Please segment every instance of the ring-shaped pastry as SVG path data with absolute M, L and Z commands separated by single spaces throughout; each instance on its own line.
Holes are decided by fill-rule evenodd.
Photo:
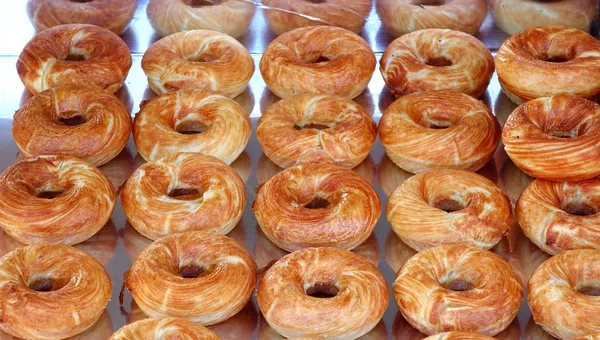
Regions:
M 142 61 L 142 67 L 148 79 L 150 88 L 158 95 L 182 89 L 197 89 L 222 94 L 230 98 L 238 96 L 246 89 L 247 85 L 255 70 L 254 62 L 250 54 L 243 45 L 233 38 L 223 33 L 205 30 L 193 30 L 176 33 L 163 38 L 151 45 L 144 54 Z
M 456 243 L 488 249 L 492 248 L 509 232 L 511 224 L 511 206 L 509 200 L 493 182 L 478 174 L 462 170 L 433 170 L 407 178 L 391 195 L 387 203 L 386 212 L 393 229 L 403 242 L 417 251 L 444 244 Z
M 25 87 L 33 94 L 55 87 L 69 84 L 95 86 L 112 93 L 116 92 L 122 85 L 127 75 L 132 63 L 131 53 L 124 41 L 114 33 L 104 28 L 92 25 L 82 24 L 67 24 L 53 27 L 40 32 L 28 42 L 21 53 L 17 62 L 17 71 Z
M 264 112 L 258 121 L 256 131 L 258 140 L 265 154 L 279 167 L 286 168 L 302 163 L 319 162 L 331 163 L 348 168 L 353 168 L 366 159 L 376 139 L 377 133 L 377 126 L 373 119 L 367 115 L 361 106 L 350 100 L 342 97 L 306 94 L 289 97 L 277 102 Z
M 109 340 L 145 340 L 168 339 L 206 340 L 220 340 L 220 338 L 211 330 L 203 326 L 187 320 L 179 318 L 150 318 L 137 321 L 121 328 L 110 337 Z
M 84 252 L 73 247 L 55 244 L 44 244 L 19 248 L 0 258 L 0 307 L 0 330 L 16 337 L 30 339 L 64 339 L 81 333 L 94 324 L 102 315 L 111 295 L 111 280 L 103 266 Z
M 197 152 L 216 157 L 229 164 L 236 160 L 246 147 L 252 131 L 252 125 L 249 116 L 238 103 L 224 96 L 201 91 L 188 89 L 165 94 L 142 104 L 141 109 L 135 116 L 133 130 L 134 141 L 140 155 L 147 161 L 157 161 L 165 157 L 182 152 Z
M 459 92 L 467 94 L 477 98 L 484 94 L 494 71 L 494 60 L 488 48 L 480 41 L 467 33 L 445 29 L 425 29 L 406 34 L 396 39 L 385 49 L 380 62 L 380 70 L 389 91 L 397 97 L 414 92 L 429 91 L 435 90 Z
M 534 272 L 528 282 L 527 299 L 534 321 L 552 336 L 562 339 L 572 339 L 600 332 L 600 320 L 596 318 L 590 318 L 591 315 L 598 315 L 600 308 L 600 283 L 600 251 L 591 249 L 579 249 L 566 251 L 552 257 L 540 265 Z
M 518 313 L 523 297 L 523 288 L 519 279 L 506 261 L 491 252 L 478 248 L 452 244 L 426 249 L 410 258 L 399 271 L 393 284 L 394 294 L 400 310 L 409 323 L 423 333 L 430 335 L 450 331 L 459 331 L 474 332 L 494 336 L 509 326 Z
M 116 195 L 112 186 L 99 170 L 88 163 L 76 158 L 64 156 L 40 156 L 19 161 L 4 171 L 0 176 L 0 227 L 11 237 L 24 244 L 59 243 L 70 245 L 85 241 L 98 232 L 109 220 L 116 203 Z
M 440 91 L 427 91 L 408 94 L 398 99 L 384 112 L 379 125 L 379 135 L 386 153 L 394 163 L 404 170 L 415 173 L 436 169 L 460 169 L 474 171 L 481 169 L 493 156 L 501 137 L 501 129 L 499 123 L 484 103 L 470 96 L 461 93 Z
M 125 274 L 124 285 L 131 293 L 135 301 L 144 313 L 151 317 L 180 317 L 204 325 L 212 325 L 226 320 L 240 311 L 251 298 L 257 278 L 257 270 L 255 262 L 245 248 L 234 240 L 219 234 L 197 231 L 190 231 L 167 236 L 153 243 L 138 255 L 131 267 Z
M 536 178 L 554 181 L 580 181 L 593 178 L 600 175 L 600 160 L 593 155 L 600 154 L 600 105 L 580 97 L 568 95 L 554 95 L 554 96 L 535 99 L 520 105 L 507 119 L 502 132 L 502 140 L 506 152 L 515 165 L 528 175 Z
M 392 35 L 397 37 L 412 32 L 424 29 L 433 28 L 437 28 L 450 29 L 464 32 L 473 35 L 477 33 L 487 14 L 487 5 L 486 0 L 378 0 L 376 2 L 377 11 L 382 23 L 385 27 Z
M 180 153 L 157 161 L 144 164 L 135 171 L 120 192 L 121 202 L 128 220 L 136 230 L 146 237 L 155 240 L 170 234 L 193 230 L 200 230 L 226 234 L 234 228 L 241 219 L 246 202 L 245 184 L 238 174 L 230 167 L 214 157 L 196 153 Z
M 354 171 L 326 163 L 307 163 L 295 167 L 289 168 L 277 174 L 261 187 L 253 204 L 252 208 L 261 229 L 270 240 L 279 247 L 289 252 L 308 247 L 334 247 L 352 249 L 363 243 L 373 232 L 381 211 L 380 201 L 375 191 L 369 183 Z
M 114 158 L 125 148 L 132 130 L 132 123 L 129 111 L 121 101 L 114 96 L 97 88 L 72 85 L 67 85 L 46 90 L 32 97 L 15 113 L 12 126 L 12 134 L 19 149 L 24 156 L 55 155 L 66 155 L 80 158 L 97 166 L 101 166 Z
M 452 331 L 454 332 L 447 332 L 431 335 L 423 340 L 495 340 L 496 338 L 482 334 L 478 333 L 468 332 Z
M 27 11 L 32 23 L 38 32 L 58 25 L 76 23 L 87 24 L 91 24 L 105 28 L 117 34 L 123 33 L 131 21 L 138 4 L 137 0 L 29 0 L 27 4 Z
M 307 93 L 336 95 L 352 99 L 361 94 L 368 84 L 376 67 L 376 60 L 373 52 L 366 41 L 355 33 L 338 27 L 322 26 L 310 26 L 296 29 L 285 33 L 276 38 L 267 46 L 261 59 L 259 67 L 263 78 L 270 90 L 276 95 L 281 98 Z
M 342 248 L 310 248 L 299 250 L 285 256 L 273 265 L 260 280 L 256 294 L 259 307 L 269 325 L 277 332 L 289 338 L 306 337 L 323 337 L 329 339 L 355 339 L 367 333 L 377 325 L 388 305 L 389 292 L 384 278 L 375 265 L 363 258 Z
M 600 93 L 600 42 L 596 38 L 585 32 L 576 29 L 558 26 L 549 26 L 529 29 L 518 33 L 507 39 L 501 46 L 496 56 L 496 64 L 498 79 L 504 93 L 514 102 L 518 104 L 537 98 L 552 96 L 558 94 L 569 94 L 595 100 Z

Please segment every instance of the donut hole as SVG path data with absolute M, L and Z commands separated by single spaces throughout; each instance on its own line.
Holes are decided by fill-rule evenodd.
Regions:
M 450 280 L 443 280 L 439 283 L 445 288 L 449 290 L 461 292 L 462 291 L 468 291 L 474 289 L 474 285 L 468 281 L 461 279 L 454 279 Z
M 422 124 L 422 125 L 427 128 L 432 129 L 446 129 L 453 125 L 451 124 L 453 123 L 446 121 L 427 121 Z
M 412 2 L 412 4 L 422 6 L 440 6 L 445 5 L 445 0 L 416 0 Z
M 196 8 L 210 6 L 222 5 L 222 0 L 183 0 L 184 4 L 185 4 L 191 7 Z
M 320 197 L 315 197 L 315 198 L 305 205 L 304 206 L 305 208 L 310 209 L 322 209 L 327 208 L 330 204 L 330 203 L 327 199 Z
M 30 289 L 31 289 L 38 292 L 47 292 L 59 290 L 61 288 L 54 279 L 50 278 L 38 278 L 32 282 L 28 285 Z
M 208 128 L 208 126 L 202 122 L 195 120 L 185 120 L 187 121 L 180 122 L 175 128 L 175 129 L 178 133 L 185 134 L 199 134 L 206 131 Z
M 435 58 L 431 58 L 427 60 L 425 64 L 435 67 L 443 67 L 452 66 L 453 64 L 454 63 L 450 60 L 444 57 L 437 57 Z
M 83 61 L 87 59 L 88 58 L 84 55 L 72 53 L 70 51 L 69 55 L 68 53 L 64 59 L 66 61 Z
M 294 129 L 300 131 L 304 129 L 309 129 L 322 130 L 330 128 L 331 127 L 322 124 L 314 123 L 309 123 L 311 124 L 306 124 L 302 126 L 296 124 L 294 125 Z
M 461 210 L 465 208 L 465 206 L 463 203 L 451 198 L 445 198 L 434 201 L 431 205 L 436 208 L 442 210 L 446 212 L 452 212 Z
M 168 193 L 168 196 L 179 200 L 195 200 L 203 197 L 203 193 L 197 189 L 193 188 L 175 188 Z
M 58 120 L 61 124 L 69 126 L 77 126 L 86 123 L 87 119 L 82 115 L 77 113 L 64 113 L 61 115 L 63 116 L 58 118 Z
M 317 298 L 330 298 L 335 297 L 339 293 L 339 289 L 333 284 L 329 283 L 318 282 L 311 285 L 307 288 L 305 292 L 309 296 Z
M 571 215 L 582 216 L 587 216 L 594 215 L 598 213 L 598 209 L 595 207 L 585 202 L 569 202 L 561 207 L 562 210 Z
M 95 1 L 96 0 L 68 0 L 69 2 L 76 3 L 87 3 Z
M 218 56 L 210 56 L 206 54 L 200 54 L 202 55 L 190 56 L 185 58 L 186 61 L 202 63 L 215 62 L 217 59 L 218 61 Z
M 53 199 L 59 196 L 65 192 L 63 191 L 57 190 L 53 191 L 45 190 L 37 193 L 36 195 L 38 198 L 49 199 Z
M 304 0 L 304 1 L 314 4 L 321 4 L 329 2 L 329 0 Z
M 198 265 L 188 265 L 184 266 L 179 267 L 179 275 L 184 278 L 197 278 L 202 276 L 206 274 L 207 272 L 206 268 L 203 267 Z
M 600 296 L 600 286 L 586 285 L 585 286 L 577 287 L 576 290 L 577 291 L 585 295 L 592 296 Z
M 301 58 L 304 63 L 313 64 L 324 63 L 329 61 L 333 59 L 326 56 L 319 54 L 306 54 L 301 57 Z

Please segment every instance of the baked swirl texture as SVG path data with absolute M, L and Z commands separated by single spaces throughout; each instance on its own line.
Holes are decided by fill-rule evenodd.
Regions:
M 150 317 L 180 317 L 204 325 L 211 325 L 226 320 L 240 311 L 251 297 L 257 278 L 257 270 L 255 262 L 243 246 L 228 237 L 213 233 L 191 231 L 167 236 L 155 242 L 139 254 L 126 274 L 124 283 L 143 312 Z
M 288 251 L 293 251 L 307 247 L 335 247 L 352 249 L 364 242 L 371 234 L 379 217 L 381 209 L 379 198 L 370 184 L 354 171 L 326 163 L 308 163 L 284 170 L 273 177 L 261 187 L 253 204 L 252 209 L 262 230 L 269 239 L 279 247 Z
M 133 137 L 138 151 L 146 161 L 156 161 L 180 152 L 197 152 L 217 157 L 229 165 L 244 151 L 250 137 L 252 128 L 250 119 L 241 106 L 234 101 L 221 95 L 211 93 L 198 90 L 191 90 L 187 89 L 165 94 L 142 104 L 140 112 L 135 116 L 133 131 Z
M 233 38 L 223 33 L 205 30 L 193 30 L 176 33 L 163 38 L 151 45 L 145 53 L 142 62 L 142 68 L 147 76 L 150 87 L 156 94 L 162 94 L 184 88 L 189 89 L 198 89 L 222 94 L 228 97 L 233 98 L 241 94 L 245 89 L 254 72 L 254 62 L 251 56 L 244 46 Z
M 212 331 L 205 327 L 184 319 L 176 318 L 151 318 L 138 321 L 125 326 L 112 335 L 108 340 L 145 340 L 168 339 L 206 340 L 219 340 L 220 338 Z
M 15 113 L 12 128 L 12 134 L 19 149 L 24 156 L 53 155 L 66 155 L 80 158 L 97 166 L 103 165 L 117 156 L 125 147 L 131 133 L 132 127 L 131 117 L 128 110 L 123 103 L 111 94 L 96 88 L 72 85 L 66 85 L 46 90 L 34 96 L 29 100 Z
M 493 337 L 478 333 L 468 332 L 463 332 L 456 331 L 452 332 L 447 332 L 431 335 L 423 340 L 496 340 Z
M 25 244 L 50 243 L 76 244 L 87 240 L 99 231 L 109 220 L 116 202 L 116 196 L 111 184 L 98 169 L 87 163 L 76 158 L 64 156 L 42 156 L 34 158 L 28 158 L 18 162 L 7 169 L 0 176 L 0 225 L 9 236 Z
M 417 173 L 434 169 L 460 169 L 476 171 L 482 168 L 492 157 L 500 140 L 501 130 L 498 122 L 484 103 L 470 96 L 460 93 L 441 91 L 427 91 L 408 94 L 398 99 L 385 111 L 379 125 L 379 135 L 387 156 L 401 168 L 412 173 Z
M 458 331 L 475 332 L 493 336 L 508 327 L 517 314 L 523 298 L 523 290 L 520 280 L 508 264 L 500 257 L 486 250 L 456 244 L 426 249 L 409 259 L 398 273 L 394 282 L 394 294 L 400 310 L 409 323 L 420 331 L 428 335 L 450 331 Z
M 26 88 L 33 94 L 58 86 L 70 84 L 95 86 L 112 93 L 116 92 L 122 85 L 132 64 L 132 60 L 129 48 L 117 35 L 106 29 L 97 26 L 84 24 L 68 24 L 57 26 L 44 30 L 33 37 L 26 45 L 21 53 L 17 62 L 17 71 Z
M 365 259 L 347 250 L 335 248 L 307 248 L 292 253 L 277 261 L 264 275 L 260 280 L 257 291 L 257 302 L 267 322 L 274 330 L 288 338 L 307 337 L 323 337 L 329 339 L 355 339 L 367 333 L 378 324 L 388 304 L 389 292 L 384 278 L 374 265 Z
M 404 181 L 391 195 L 387 204 L 387 217 L 397 235 L 409 246 L 418 251 L 443 244 L 458 243 L 488 249 L 496 244 L 509 232 L 511 223 L 511 206 L 509 201 L 499 188 L 483 176 L 463 170 L 434 170 L 413 176 Z
M 587 33 L 576 29 L 558 26 L 549 26 L 529 29 L 518 33 L 507 39 L 500 48 L 496 56 L 496 65 L 499 82 L 504 92 L 511 100 L 517 104 L 540 97 L 546 97 L 558 94 L 569 94 L 587 98 L 595 98 L 600 92 L 600 41 Z
M 600 175 L 600 161 L 594 155 L 600 152 L 600 106 L 594 102 L 578 97 L 570 95 L 554 95 L 554 96 L 535 99 L 520 105 L 508 118 L 502 131 L 502 139 L 506 152 L 517 167 L 530 176 L 542 179 L 556 181 L 579 181 L 589 179 Z
M 53 244 L 45 244 L 19 248 L 0 258 L 0 307 L 0 330 L 16 337 L 30 339 L 64 339 L 81 333 L 94 324 L 102 315 L 111 295 L 111 279 L 101 264 L 82 251 L 69 246 Z
M 342 28 L 325 26 L 310 26 L 296 29 L 283 34 L 271 42 L 266 49 L 260 61 L 260 71 L 269 89 L 279 97 L 284 98 L 294 95 L 308 93 L 337 95 L 349 98 L 354 98 L 361 94 L 369 82 L 375 69 L 376 61 L 374 54 L 366 41 L 356 34 Z
M 342 97 L 306 94 L 289 97 L 278 102 L 271 106 L 258 120 L 256 133 L 259 142 L 266 155 L 279 167 L 286 168 L 302 163 L 315 162 L 323 162 L 336 164 L 348 168 L 353 168 L 362 162 L 368 155 L 376 139 L 377 131 L 375 122 L 364 111 L 361 106 L 350 100 Z
M 484 94 L 494 71 L 494 60 L 490 52 L 482 42 L 467 33 L 445 29 L 424 29 L 401 36 L 392 42 L 385 50 L 380 62 L 380 70 L 388 89 L 397 97 L 403 95 L 415 92 L 434 90 L 441 90 L 465 93 L 474 97 L 479 97 Z
M 225 234 L 232 230 L 241 219 L 246 201 L 245 183 L 234 170 L 221 161 L 211 156 L 195 153 L 180 153 L 155 162 L 146 163 L 137 169 L 126 183 L 120 194 L 122 205 L 129 222 L 143 235 L 154 240 L 170 234 L 192 230 L 210 231 Z

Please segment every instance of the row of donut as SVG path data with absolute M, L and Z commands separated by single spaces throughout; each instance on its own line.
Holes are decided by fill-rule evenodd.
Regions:
M 268 0 L 257 1 L 237 0 L 214 1 L 210 0 L 149 0 L 146 14 L 157 33 L 163 36 L 190 29 L 205 29 L 223 32 L 237 38 L 246 34 L 257 7 L 262 8 L 268 26 L 278 35 L 296 28 L 323 24 L 341 27 L 358 33 L 364 26 L 372 8 L 373 0 L 357 0 L 349 2 L 341 0 L 324 1 Z M 463 31 L 470 34 L 476 34 L 488 13 L 486 0 L 463 0 L 459 1 L 431 0 L 422 0 L 415 2 L 401 2 L 390 0 L 376 0 L 377 11 L 383 24 L 390 33 L 396 36 L 422 29 L 433 28 L 444 28 Z M 510 34 L 529 28 L 554 25 L 567 26 L 587 31 L 596 14 L 598 4 L 593 0 L 548 2 L 506 0 L 492 0 L 490 6 L 497 26 Z M 62 24 L 79 23 L 100 25 L 118 34 L 124 33 L 132 18 L 137 7 L 138 0 L 122 0 L 69 2 L 45 0 L 29 0 L 28 13 L 36 29 L 41 30 Z

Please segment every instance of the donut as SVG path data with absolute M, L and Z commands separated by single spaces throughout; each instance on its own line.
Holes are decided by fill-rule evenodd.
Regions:
M 82 24 L 68 24 L 52 27 L 37 34 L 26 44 L 17 61 L 17 72 L 27 90 L 34 94 L 57 86 L 72 84 L 80 86 L 85 85 L 98 87 L 112 93 L 116 92 L 122 85 L 127 75 L 132 63 L 131 53 L 125 42 L 112 32 L 104 28 L 92 25 Z
M 199 340 L 221 340 L 216 334 L 207 328 L 184 319 L 176 318 L 152 318 L 138 321 L 125 326 L 112 335 L 108 340 L 126 340 L 149 339 L 178 339 Z
M 490 0 L 490 9 L 496 25 L 504 31 L 511 35 L 524 30 L 537 27 L 550 26 L 565 26 L 585 31 L 589 31 L 591 23 L 596 16 L 597 8 L 597 2 L 594 0 L 572 0 L 550 1 L 522 0 Z
M 259 189 L 252 208 L 261 229 L 270 240 L 279 247 L 290 252 L 307 247 L 335 247 L 352 249 L 363 243 L 371 234 L 380 215 L 381 208 L 379 199 L 375 191 L 367 181 L 351 170 L 327 163 L 308 163 L 284 170 L 272 178 Z
M 541 179 L 555 181 L 580 181 L 593 178 L 600 175 L 600 162 L 596 160 L 595 154 L 600 153 L 600 106 L 594 102 L 575 96 L 562 94 L 532 100 L 520 105 L 509 117 L 502 131 L 502 141 L 506 152 L 515 165 L 528 175 Z
M 268 45 L 263 54 L 259 66 L 263 78 L 268 87 L 276 96 L 283 98 L 305 93 L 336 95 L 352 99 L 361 94 L 368 84 L 375 69 L 376 61 L 374 54 L 366 41 L 355 33 L 338 27 L 322 26 L 311 26 L 294 29 L 279 36 Z
M 474 171 L 481 169 L 492 158 L 500 140 L 501 130 L 498 122 L 486 105 L 481 101 L 462 93 L 439 91 L 427 91 L 408 94 L 398 99 L 384 112 L 379 125 L 379 135 L 386 154 L 401 168 L 412 173 L 418 173 L 435 169 L 460 169 Z
M 75 23 L 86 24 L 91 24 L 105 28 L 117 34 L 121 34 L 125 31 L 132 19 L 137 6 L 137 0 L 65 0 L 29 0 L 27 4 L 27 12 L 33 25 L 38 32 L 58 25 Z
M 388 304 L 389 292 L 384 278 L 374 265 L 363 258 L 344 249 L 323 247 L 325 248 L 305 248 L 287 255 L 275 263 L 262 277 L 259 282 L 256 296 L 259 307 L 269 325 L 278 333 L 288 338 L 301 337 L 324 337 L 330 339 L 355 339 L 369 332 L 379 323 Z
M 485 0 L 423 0 L 413 1 L 403 0 L 399 1 L 389 0 L 377 0 L 376 5 L 377 11 L 383 25 L 389 33 L 396 37 L 419 30 L 433 28 L 448 29 L 465 32 L 473 35 L 477 33 L 487 14 L 487 5 Z
M 149 0 L 147 7 L 147 15 L 154 30 L 161 36 L 167 36 L 181 31 L 201 29 L 222 32 L 227 34 L 235 38 L 238 38 L 246 33 L 255 12 L 255 4 L 244 0 Z
M 198 152 L 218 158 L 230 165 L 244 150 L 251 135 L 252 125 L 250 119 L 243 109 L 234 101 L 221 95 L 195 90 L 187 89 L 169 93 L 160 96 L 142 104 L 140 112 L 135 115 L 133 130 L 133 136 L 136 147 L 140 155 L 147 161 L 156 161 L 179 152 Z
M 511 206 L 509 200 L 496 185 L 481 175 L 466 171 L 445 169 L 447 170 L 433 170 L 413 176 L 402 183 L 390 196 L 386 208 L 387 219 L 391 223 L 393 231 L 409 246 L 418 251 L 439 245 L 455 243 L 489 249 L 498 243 L 502 237 L 508 234 L 511 224 Z
M 68 246 L 56 244 L 44 244 L 19 248 L 3 256 L 0 260 L 0 298 L 0 330 L 18 338 L 53 339 L 64 339 L 81 333 L 94 324 L 102 315 L 111 295 L 111 280 L 103 266 L 81 250 Z
M 425 338 L 424 340 L 495 340 L 496 338 L 482 334 L 470 332 L 452 331 L 454 332 L 447 332 L 435 334 Z
M 600 332 L 600 319 L 588 317 L 599 314 L 600 308 L 600 301 L 597 297 L 600 293 L 598 282 L 600 275 L 600 251 L 593 249 L 578 249 L 565 251 L 548 259 L 536 269 L 529 280 L 527 292 L 527 299 L 534 321 L 552 336 L 562 339 L 572 339 Z
M 170 234 L 193 230 L 200 230 L 226 234 L 234 228 L 241 219 L 246 202 L 245 184 L 236 172 L 224 163 L 214 157 L 196 153 L 180 153 L 155 162 L 146 163 L 137 169 L 127 181 L 120 193 L 121 202 L 128 221 L 145 237 L 155 240 Z
M 223 33 L 205 30 L 194 30 L 176 33 L 163 38 L 151 45 L 144 54 L 142 61 L 142 67 L 148 79 L 150 88 L 158 95 L 182 89 L 197 89 L 222 94 L 228 97 L 233 98 L 241 94 L 245 89 L 254 72 L 254 61 L 246 48 L 235 39 Z
M 397 97 L 415 92 L 430 91 L 434 90 L 460 92 L 477 98 L 484 94 L 494 71 L 494 60 L 488 48 L 480 41 L 467 33 L 445 29 L 437 29 L 431 28 L 408 33 L 396 39 L 385 49 L 380 62 L 380 70 L 389 91 Z
M 64 156 L 40 156 L 19 161 L 0 174 L 0 227 L 11 237 L 24 244 L 59 243 L 70 245 L 85 241 L 98 232 L 109 220 L 116 203 L 116 196 L 111 184 L 98 169 L 80 159 Z
M 153 243 L 138 255 L 125 275 L 124 285 L 131 293 L 134 299 L 144 313 L 151 317 L 180 317 L 204 325 L 212 325 L 226 320 L 240 311 L 249 300 L 253 292 L 257 277 L 257 270 L 255 262 L 243 246 L 228 237 L 214 233 L 198 231 L 191 231 L 166 236 Z
M 305 94 L 289 97 L 277 102 L 261 115 L 257 123 L 256 134 L 263 151 L 278 167 L 288 168 L 298 164 L 314 162 L 323 162 L 335 164 L 347 168 L 353 168 L 366 159 L 377 137 L 377 126 L 373 119 L 366 114 L 362 107 L 351 100 L 341 97 L 324 95 Z
M 587 33 L 576 29 L 556 26 L 527 29 L 518 33 L 507 39 L 501 46 L 496 55 L 496 64 L 498 79 L 504 93 L 514 102 L 518 104 L 534 99 L 559 94 L 569 94 L 587 98 L 597 98 L 600 92 L 600 41 Z
M 44 155 L 66 155 L 80 158 L 96 166 L 102 165 L 113 159 L 125 148 L 132 130 L 131 118 L 128 110 L 117 98 L 110 94 L 97 88 L 72 85 L 66 85 L 43 91 L 33 97 L 15 113 L 12 125 L 12 134 L 21 153 L 26 157 Z
M 576 338 L 573 340 L 599 340 L 600 338 L 600 333 L 594 333 L 596 334 L 592 334 L 581 337 Z
M 264 17 L 270 29 L 278 35 L 294 29 L 307 26 L 326 25 L 341 27 L 351 31 L 357 33 L 363 28 L 371 11 L 372 5 L 372 0 L 340 0 L 318 1 L 309 0 L 305 1 L 291 0 L 262 0 Z
M 407 261 L 398 273 L 393 284 L 394 294 L 401 313 L 413 327 L 428 335 L 450 331 L 461 331 L 474 332 L 493 336 L 507 328 L 517 314 L 523 298 L 523 289 L 519 279 L 508 264 L 498 256 L 483 249 L 456 244 L 449 244 L 423 250 Z

